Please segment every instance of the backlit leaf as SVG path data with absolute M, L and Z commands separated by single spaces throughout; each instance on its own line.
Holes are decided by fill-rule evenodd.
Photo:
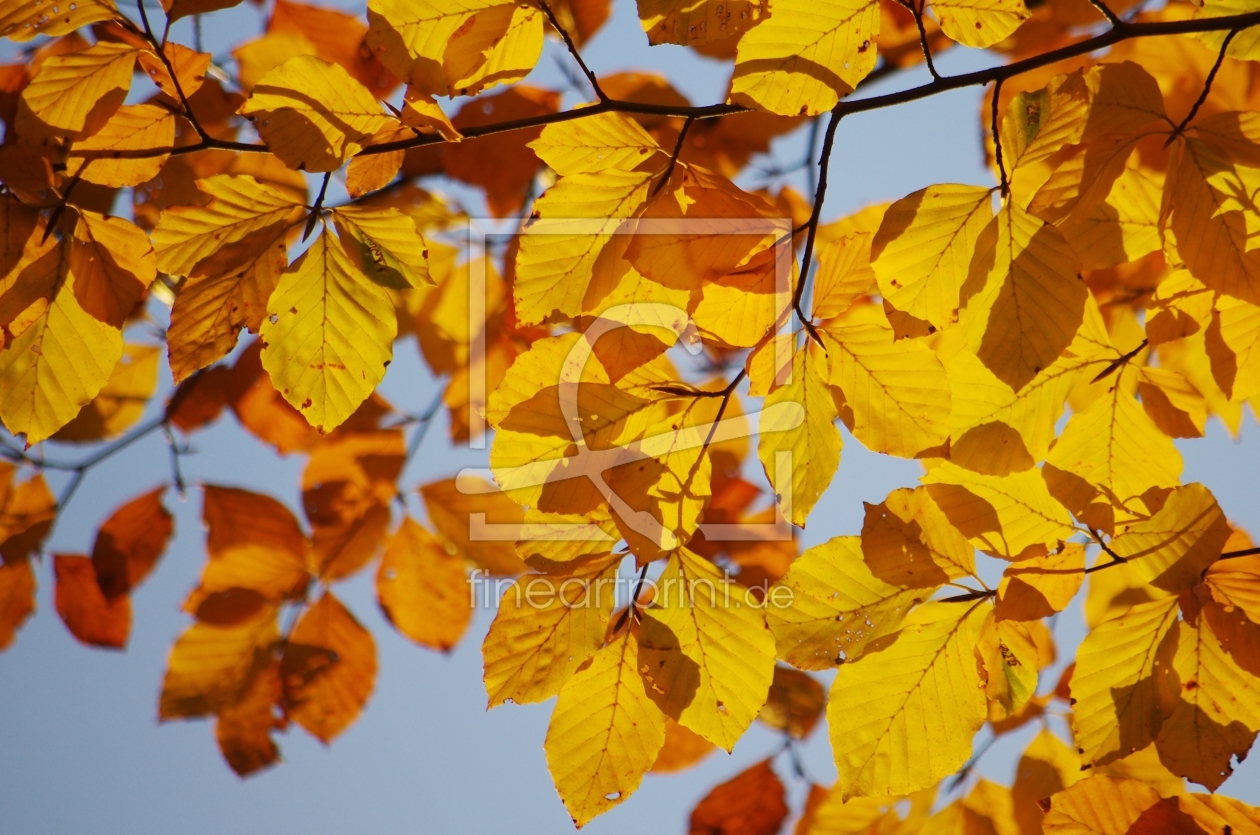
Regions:
M 665 717 L 649 697 L 640 669 L 641 663 L 638 640 L 631 629 L 626 631 L 594 655 L 591 665 L 574 675 L 560 692 L 544 744 L 549 767 L 557 789 L 576 826 L 581 826 L 624 800 L 637 789 L 645 772 L 652 766 L 665 740 Z

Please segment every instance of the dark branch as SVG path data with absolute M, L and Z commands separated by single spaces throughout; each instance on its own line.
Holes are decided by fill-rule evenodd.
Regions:
M 1148 340 L 1144 338 L 1139 345 L 1129 352 L 1119 357 L 1113 361 L 1091 380 L 1091 384 L 1096 383 L 1106 378 L 1121 368 L 1129 362 L 1148 345 Z
M 540 6 L 552 26 L 561 37 L 570 53 L 587 79 L 598 99 L 602 102 L 608 101 L 608 97 L 603 91 L 594 72 L 587 66 L 576 45 L 567 31 L 558 21 L 546 0 L 538 0 Z
M 991 131 L 995 152 L 995 163 L 999 171 L 1000 181 L 1000 192 L 1003 198 L 1009 194 L 1009 180 L 1004 164 L 999 119 L 999 105 L 1000 95 L 1003 79 L 997 79 L 993 91 L 991 105 Z
M 688 117 L 684 122 L 676 141 L 675 147 L 661 179 L 653 189 L 649 199 L 657 196 L 664 188 L 672 176 L 677 164 L 687 133 L 695 119 Z
M 1209 95 L 1216 76 L 1222 65 L 1228 49 L 1232 40 L 1239 30 L 1233 28 L 1226 35 L 1221 46 L 1216 60 L 1206 78 L 1202 91 L 1183 120 L 1170 135 L 1165 143 L 1165 148 L 1182 134 L 1195 117 Z

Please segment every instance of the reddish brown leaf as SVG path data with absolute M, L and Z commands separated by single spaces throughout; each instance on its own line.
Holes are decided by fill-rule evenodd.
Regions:
M 54 571 L 56 580 L 55 599 L 56 609 L 69 630 L 80 642 L 99 647 L 121 649 L 125 646 L 131 626 L 131 614 L 130 597 L 124 596 L 107 599 L 98 584 L 96 572 L 91 559 L 85 556 L 60 554 L 54 556 Z
M 167 487 L 163 485 L 120 506 L 99 529 L 93 549 L 92 558 L 100 588 L 107 598 L 113 599 L 127 594 L 144 580 L 156 565 L 173 533 L 173 519 L 162 503 L 162 497 Z
M 691 812 L 689 827 L 690 835 L 773 835 L 778 832 L 789 811 L 784 800 L 784 787 L 771 767 L 771 761 L 767 759 L 751 767 L 730 780 L 714 788 Z
M 285 645 L 281 666 L 285 705 L 291 718 L 321 741 L 328 743 L 355 721 L 373 690 L 377 667 L 376 651 L 373 638 L 331 593 L 325 593 L 298 621 Z
M 35 597 L 36 585 L 34 574 L 28 561 L 22 561 L 9 564 L 0 564 L 0 652 L 12 644 L 16 632 L 22 624 L 35 610 Z

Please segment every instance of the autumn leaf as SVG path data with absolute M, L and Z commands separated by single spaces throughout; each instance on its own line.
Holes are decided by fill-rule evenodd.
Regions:
M 56 579 L 55 600 L 57 610 L 63 621 L 74 636 L 85 644 L 116 649 L 124 648 L 131 628 L 131 602 L 127 595 L 107 599 L 100 587 L 92 560 L 85 556 L 57 554 L 54 559 L 54 571 Z
M 446 552 L 433 535 L 407 516 L 389 542 L 377 573 L 377 593 L 381 607 L 396 628 L 415 642 L 433 649 L 449 652 L 461 637 L 471 617 L 469 586 L 462 561 Z
M 284 702 L 290 717 L 322 742 L 328 743 L 357 719 L 374 688 L 377 665 L 375 643 L 372 637 L 331 593 L 326 592 L 303 613 L 285 641 L 280 666 Z
M 621 558 L 610 556 L 574 569 L 573 575 L 544 578 L 527 575 L 508 587 L 498 602 L 500 608 L 483 642 L 484 676 L 489 708 L 508 702 L 523 704 L 541 701 L 560 691 L 586 661 L 601 650 L 614 602 L 616 567 Z
M 590 666 L 574 675 L 560 692 L 544 744 L 549 767 L 557 789 L 575 824 L 579 827 L 626 799 L 639 787 L 644 773 L 651 767 L 665 740 L 665 717 L 649 697 L 645 680 L 639 675 L 640 659 L 638 638 L 629 629 L 595 654 Z
M 174 532 L 173 518 L 161 501 L 167 486 L 162 485 L 118 507 L 98 530 L 91 557 L 100 589 L 106 598 L 112 599 L 128 594 L 152 572 Z
M 1178 624 L 1175 597 L 1138 605 L 1096 627 L 1084 640 L 1079 651 L 1071 685 L 1074 710 L 1072 724 L 1083 762 L 1102 765 L 1144 747 L 1154 740 L 1166 714 L 1174 708 L 1177 697 L 1177 674 L 1173 663 L 1178 641 Z
M 346 250 L 346 242 L 324 232 L 281 277 L 267 305 L 268 316 L 259 331 L 263 344 L 262 361 L 279 393 L 320 432 L 330 432 L 345 421 L 380 382 L 392 357 L 392 343 L 398 324 L 387 292 L 365 275 Z
M 291 169 L 314 172 L 333 171 L 364 146 L 366 141 L 385 124 L 386 118 L 372 94 L 342 68 L 314 56 L 300 55 L 271 70 L 258 81 L 240 112 L 251 119 L 272 152 Z
M 988 607 L 940 603 L 917 609 L 905 627 L 884 639 L 878 652 L 867 652 L 859 660 L 841 665 L 830 691 L 828 721 L 839 774 L 839 784 L 845 798 L 905 794 L 926 787 L 957 770 L 971 754 L 972 737 L 985 721 L 986 709 L 974 658 L 981 625 L 989 614 Z
M 767 610 L 767 622 L 775 638 L 779 657 L 803 670 L 829 669 L 860 656 L 868 644 L 900 628 L 902 620 L 911 607 L 926 598 L 926 593 L 884 582 L 875 576 L 864 560 L 858 537 L 837 537 L 802 554 L 791 566 L 779 585 L 767 592 L 772 604 Z M 782 587 L 792 592 L 787 606 L 777 605 L 776 589 Z
M 773 678 L 774 639 L 760 610 L 751 605 L 745 589 L 724 578 L 712 564 L 683 549 L 674 555 L 656 583 L 662 590 L 644 616 L 639 657 L 647 694 L 663 713 L 729 752 L 764 705 Z
M 693 835 L 711 833 L 750 835 L 773 835 L 778 832 L 789 811 L 784 799 L 785 789 L 772 767 L 770 760 L 765 760 L 749 768 L 730 780 L 717 786 L 692 810 L 689 821 L 689 830 Z

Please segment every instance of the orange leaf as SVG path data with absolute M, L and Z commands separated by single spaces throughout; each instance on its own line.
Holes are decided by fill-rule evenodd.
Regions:
M 279 759 L 280 753 L 270 733 L 282 724 L 275 718 L 275 705 L 280 699 L 282 691 L 278 664 L 273 663 L 256 674 L 237 702 L 219 711 L 216 727 L 216 736 L 221 752 L 231 768 L 240 776 L 244 777 L 273 764 Z
M 784 787 L 771 767 L 771 760 L 767 759 L 751 767 L 730 780 L 714 788 L 693 810 L 690 817 L 689 828 L 690 835 L 773 835 L 778 832 L 789 811 L 784 801 Z
M 16 632 L 35 609 L 35 596 L 36 586 L 34 574 L 28 561 L 24 560 L 10 564 L 0 564 L 0 652 L 12 644 Z
M 131 626 L 131 609 L 129 596 L 107 599 L 100 588 L 92 560 L 85 556 L 57 554 L 54 558 L 54 569 L 56 581 L 55 601 L 56 609 L 69 630 L 81 642 L 94 646 L 121 649 L 125 646 Z
M 452 649 L 467 628 L 472 612 L 472 599 L 462 559 L 449 553 L 435 537 L 408 516 L 403 521 L 387 547 L 376 577 L 378 599 L 382 609 L 390 621 L 402 634 L 423 646 L 446 652 Z
M 162 497 L 167 486 L 163 485 L 119 507 L 99 529 L 93 549 L 92 559 L 101 590 L 107 598 L 112 599 L 125 595 L 142 582 L 153 569 L 164 551 L 173 531 L 173 518 L 162 504 Z
M 376 649 L 372 637 L 331 593 L 326 592 L 298 621 L 285 645 L 281 665 L 284 699 L 290 717 L 322 742 L 328 743 L 355 721 L 374 688 L 377 666 Z

